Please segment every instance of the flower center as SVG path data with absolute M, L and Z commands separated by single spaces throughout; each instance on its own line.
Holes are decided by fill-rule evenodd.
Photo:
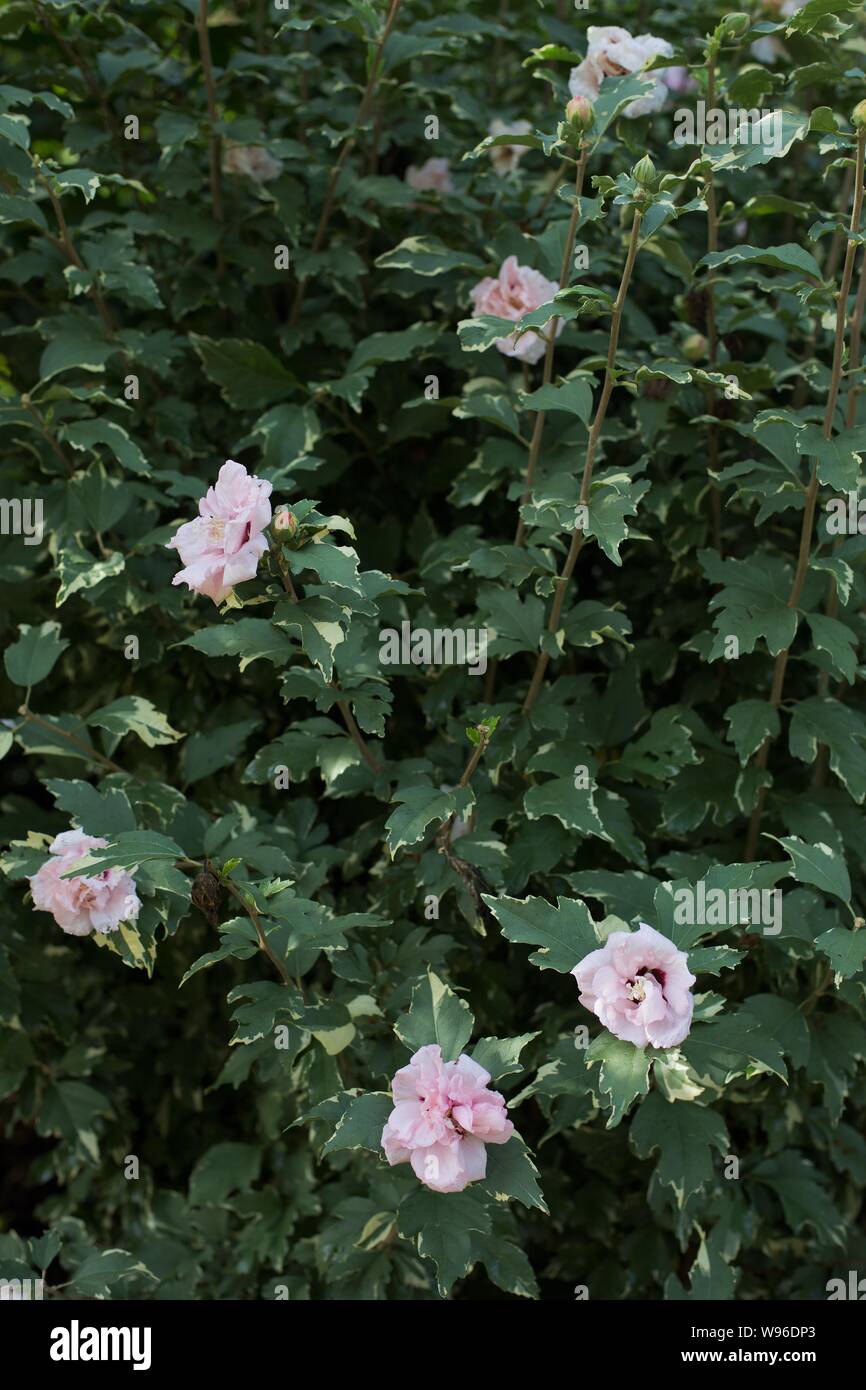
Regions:
M 629 981 L 629 997 L 640 1004 L 646 997 L 646 985 L 643 977 L 652 976 L 663 991 L 666 977 L 665 972 L 659 969 L 652 969 L 642 966 L 634 979 Z
M 451 1126 L 458 1136 L 463 1137 L 466 1132 L 454 1118 L 452 1112 L 452 1107 L 449 1106 L 443 1118 L 445 1122 Z M 422 1105 L 426 1107 L 429 1112 L 432 1106 L 432 1102 L 422 1095 L 419 1099 Z

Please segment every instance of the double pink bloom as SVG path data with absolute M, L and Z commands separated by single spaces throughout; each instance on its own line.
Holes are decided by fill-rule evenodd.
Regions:
M 501 1095 L 488 1089 L 492 1076 L 464 1053 L 455 1061 L 443 1062 L 439 1045 L 430 1044 L 418 1050 L 407 1065 L 396 1072 L 391 1086 L 395 1105 L 382 1132 L 382 1145 L 390 1166 L 409 1161 L 418 1179 L 432 1190 L 444 1193 L 458 1192 L 486 1175 L 486 1143 L 505 1144 L 514 1132 Z
M 29 880 L 34 906 L 38 910 L 49 912 L 64 932 L 82 937 L 93 931 L 104 933 L 116 931 L 122 922 L 136 920 L 141 906 L 133 878 L 125 871 L 118 868 L 108 868 L 94 876 L 80 876 L 67 879 L 61 877 L 92 848 L 104 848 L 108 842 L 102 838 L 88 836 L 78 830 L 71 830 L 56 836 L 49 849 L 51 857 Z
M 580 991 L 579 1002 L 593 1012 L 613 1035 L 642 1048 L 648 1045 L 667 1049 L 681 1043 L 690 1030 L 694 999 L 689 990 L 696 980 L 688 968 L 686 953 L 649 925 L 641 923 L 637 932 L 612 932 L 602 947 L 586 955 L 573 970 Z
M 551 302 L 559 290 L 559 285 L 536 270 L 519 264 L 516 257 L 511 255 L 504 260 L 497 277 L 484 278 L 471 291 L 474 317 L 485 315 L 495 316 L 517 322 L 527 313 Z M 514 335 L 496 340 L 496 348 L 505 355 L 534 365 L 546 352 L 546 340 L 533 332 L 528 332 L 515 342 Z M 556 336 L 561 332 L 564 324 L 562 319 L 557 319 Z
M 185 582 L 192 591 L 209 597 L 217 604 L 221 603 L 236 584 L 255 577 L 259 560 L 269 546 L 264 531 L 271 521 L 272 511 L 269 499 L 273 485 L 249 474 L 244 466 L 229 459 L 220 470 L 217 482 L 199 502 L 199 517 L 181 526 L 166 547 L 178 550 L 185 567 L 173 577 L 174 586 Z

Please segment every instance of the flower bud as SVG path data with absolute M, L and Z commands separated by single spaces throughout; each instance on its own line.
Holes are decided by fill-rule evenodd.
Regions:
M 682 350 L 684 355 L 688 361 L 696 362 L 705 356 L 708 344 L 706 337 L 700 333 L 692 333 L 684 341 Z
M 632 178 L 640 185 L 645 188 L 651 187 L 656 178 L 656 173 L 654 164 L 647 153 L 641 159 L 634 167 L 632 171 Z
M 851 118 L 853 126 L 858 130 L 866 128 L 866 99 L 859 102 L 852 111 Z
M 717 31 L 723 40 L 738 40 L 744 37 L 750 27 L 751 22 L 749 16 L 742 12 L 735 12 L 726 16 L 722 21 Z
M 273 526 L 275 531 L 280 532 L 287 532 L 290 539 L 297 533 L 298 527 L 298 520 L 294 513 L 288 508 L 283 508 L 276 512 L 273 519 Z
M 586 96 L 575 96 L 570 99 L 566 107 L 566 118 L 571 127 L 581 133 L 588 132 L 594 123 L 594 116 L 593 105 Z

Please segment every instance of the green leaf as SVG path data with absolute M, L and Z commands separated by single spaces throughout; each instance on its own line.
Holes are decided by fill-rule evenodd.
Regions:
M 735 1077 L 768 1071 L 783 1081 L 787 1081 L 787 1071 L 779 1043 L 764 1027 L 757 1017 L 746 1010 L 742 1009 L 714 1021 L 695 1024 L 690 1033 L 681 1045 L 681 1052 L 700 1078 L 707 1076 L 715 1085 L 724 1086 Z
M 45 786 L 54 798 L 57 809 L 69 813 L 84 832 L 92 836 L 109 837 L 120 831 L 134 831 L 137 825 L 127 795 L 120 788 L 110 787 L 98 792 L 90 783 L 78 780 L 46 779 Z
M 524 797 L 524 808 L 529 819 L 536 820 L 545 816 L 553 816 L 567 829 L 577 832 L 582 838 L 594 835 L 604 838 L 604 830 L 591 788 L 575 788 L 573 775 L 551 779 L 528 788 Z
M 451 250 L 440 239 L 433 236 L 412 236 L 405 239 L 397 246 L 377 258 L 375 265 L 378 269 L 408 270 L 425 277 L 438 276 L 456 269 L 467 269 L 483 273 L 485 263 L 475 255 L 464 251 Z
M 248 1188 L 258 1181 L 261 1167 L 262 1152 L 259 1146 L 240 1142 L 223 1142 L 212 1146 L 197 1161 L 190 1176 L 189 1187 L 189 1201 L 195 1205 L 201 1205 L 224 1202 L 231 1193 Z
M 204 628 L 179 642 L 178 646 L 188 646 L 210 657 L 223 656 L 239 656 L 241 673 L 257 659 L 267 659 L 277 666 L 284 666 L 295 653 L 296 649 L 287 635 L 267 619 L 245 617 L 233 622 L 227 622 Z
M 699 262 L 699 266 L 716 270 L 722 267 L 743 263 L 760 265 L 792 272 L 822 281 L 821 267 L 810 253 L 796 244 L 788 243 L 780 246 L 759 248 L 742 245 L 720 252 L 709 253 Z
M 584 424 L 588 424 L 592 415 L 593 399 L 591 384 L 586 378 L 573 378 L 558 386 L 552 385 L 543 386 L 521 398 L 521 404 L 523 408 L 539 411 L 559 410 L 577 415 Z
M 88 724 L 103 728 L 110 733 L 122 736 L 128 733 L 134 733 L 149 747 L 172 744 L 185 736 L 172 728 L 165 716 L 153 706 L 150 701 L 139 696 L 124 696 L 95 711 L 87 717 Z
M 658 1181 L 673 1188 L 678 1205 L 681 1209 L 691 1195 L 702 1190 L 714 1177 L 712 1154 L 713 1148 L 723 1155 L 728 1151 L 729 1138 L 724 1121 L 711 1109 L 686 1101 L 667 1102 L 658 1091 L 652 1091 L 641 1104 L 631 1124 L 630 1137 L 636 1152 L 646 1159 L 655 1148 L 661 1150 L 656 1174 Z
M 490 1216 L 479 1201 L 469 1192 L 442 1194 L 420 1188 L 401 1203 L 398 1213 L 398 1230 L 406 1238 L 416 1237 L 419 1256 L 432 1260 L 436 1268 L 438 1290 L 445 1298 L 456 1281 L 468 1274 L 472 1261 L 472 1246 L 471 1233 L 476 1232 L 486 1235 L 490 1230 Z
M 143 1276 L 150 1279 L 157 1278 L 135 1256 L 120 1248 L 92 1252 L 77 1268 L 71 1278 L 70 1285 L 73 1297 L 102 1299 L 111 1297 L 111 1292 L 115 1285 L 132 1276 Z
M 789 745 L 791 754 L 810 765 L 814 764 L 819 744 L 828 745 L 830 767 L 858 805 L 866 798 L 866 751 L 862 745 L 866 738 L 866 721 L 859 712 L 834 699 L 815 696 L 798 702 L 793 713 L 789 730 Z
M 531 1264 L 522 1250 L 511 1242 L 492 1235 L 478 1237 L 473 1242 L 475 1257 L 483 1263 L 490 1278 L 498 1287 L 509 1293 L 534 1299 L 539 1297 L 539 1291 Z
M 474 1018 L 467 1003 L 461 999 L 430 970 L 425 978 L 414 988 L 409 1012 L 395 1023 L 395 1033 L 412 1053 L 429 1044 L 439 1044 L 444 1061 L 455 1060 L 463 1051 L 471 1036 L 474 1026 Z
M 301 574 L 308 569 L 316 574 L 322 584 L 348 590 L 360 595 L 363 591 L 358 572 L 358 557 L 356 551 L 347 546 L 338 546 L 328 539 L 305 545 L 302 549 L 288 552 L 286 557 L 294 574 Z M 283 622 L 288 621 L 287 605 L 282 605 Z
M 60 636 L 61 630 L 59 623 L 46 620 L 38 628 L 23 624 L 18 629 L 20 636 L 4 653 L 4 663 L 7 675 L 14 684 L 29 688 L 43 680 L 49 675 L 60 656 L 69 645 L 69 641 Z
M 57 562 L 60 584 L 56 599 L 56 607 L 60 606 L 77 593 L 90 590 L 107 580 L 116 577 L 124 570 L 125 561 L 122 551 L 115 551 L 100 559 L 76 543 L 71 543 L 60 550 Z
M 401 803 L 386 821 L 387 842 L 392 858 L 400 847 L 415 844 L 424 837 L 428 825 L 433 821 L 444 822 L 453 814 L 464 821 L 475 799 L 469 788 L 458 788 L 451 792 L 444 792 L 428 783 L 396 789 L 392 800 Z
M 587 519 L 584 528 L 585 534 L 594 537 L 604 554 L 617 566 L 623 565 L 618 547 L 629 537 L 629 527 L 625 520 L 625 516 L 637 514 L 637 500 L 627 491 L 621 492 L 612 487 L 598 487 L 593 489 L 587 507 Z
M 260 720 L 251 719 L 221 725 L 207 731 L 190 735 L 184 743 L 181 755 L 182 778 L 189 783 L 196 782 L 237 761 L 243 756 L 246 742 L 252 732 L 259 727 Z
M 382 1132 L 394 1104 L 390 1094 L 381 1092 L 367 1092 L 352 1098 L 322 1150 L 323 1157 L 336 1151 L 365 1149 L 375 1153 L 381 1153 Z
M 64 314 L 38 320 L 37 328 L 48 343 L 40 358 L 39 375 L 43 381 L 60 372 L 75 368 L 86 371 L 101 373 L 107 362 L 119 349 L 119 344 L 107 338 L 98 318 L 85 313 L 67 310 Z
M 750 996 L 740 1010 L 757 1018 L 766 1032 L 771 1033 L 782 1049 L 790 1058 L 795 1067 L 805 1066 L 809 1060 L 810 1046 L 809 1030 L 799 1004 L 771 993 Z
M 720 1222 L 706 1238 L 702 1233 L 697 1255 L 689 1270 L 690 1288 L 688 1293 L 672 1273 L 665 1282 L 664 1291 L 665 1300 L 682 1300 L 726 1301 L 733 1298 L 737 1282 L 737 1272 L 730 1263 L 732 1257 L 727 1247 L 726 1234 Z
M 848 625 L 824 614 L 808 613 L 807 620 L 812 632 L 813 641 L 816 648 L 827 652 L 831 660 L 834 674 L 853 685 L 856 678 L 858 636 Z
M 822 891 L 833 894 L 849 904 L 851 897 L 851 885 L 847 867 L 843 856 L 826 844 L 820 843 L 809 845 L 796 836 L 775 837 L 789 855 L 792 876 L 802 883 L 814 885 Z
M 523 1140 L 515 1133 L 505 1145 L 486 1144 L 486 1175 L 481 1185 L 500 1203 L 515 1200 L 530 1208 L 536 1208 L 547 1215 L 548 1209 L 538 1183 L 538 1171 Z
M 590 1067 L 600 1062 L 598 1090 L 609 1098 L 611 1112 L 606 1125 L 608 1129 L 618 1125 L 636 1098 L 648 1093 L 650 1065 L 658 1057 L 663 1058 L 665 1053 L 652 1048 L 641 1049 L 605 1031 L 594 1039 L 586 1054 L 586 1065 Z
M 248 984 L 236 986 L 227 996 L 228 1002 L 233 1004 L 239 999 L 247 999 L 252 1002 L 238 1005 L 231 1017 L 237 1026 L 230 1045 L 248 1045 L 272 1034 L 277 1018 L 282 1014 L 291 1012 L 300 996 L 287 990 L 285 986 L 271 981 L 255 981 Z
M 534 1032 L 515 1037 L 503 1039 L 492 1037 L 482 1038 L 475 1046 L 470 1054 L 473 1060 L 489 1072 L 494 1083 L 507 1076 L 525 1069 L 520 1061 L 520 1055 L 527 1045 L 541 1034 Z
M 97 445 L 104 445 L 109 449 L 118 463 L 125 469 L 138 476 L 144 476 L 150 473 L 150 466 L 142 451 L 122 426 L 111 420 L 105 418 L 77 420 L 63 426 L 57 433 L 61 441 L 80 451 L 94 452 Z
M 208 952 L 197 958 L 185 972 L 180 982 L 179 988 L 185 984 L 193 975 L 227 958 L 249 959 L 256 955 L 260 947 L 257 935 L 248 916 L 231 918 L 219 924 L 220 945 L 217 949 Z
M 752 128 L 758 138 L 746 139 L 704 147 L 703 156 L 716 170 L 748 170 L 785 156 L 795 141 L 804 139 L 810 128 L 810 116 L 799 111 L 781 110 L 767 113 Z
M 767 738 L 773 739 L 778 736 L 780 728 L 779 711 L 766 700 L 747 699 L 730 706 L 723 716 L 730 727 L 728 737 L 735 746 L 740 763 L 744 766 Z
M 61 1080 L 47 1086 L 37 1121 L 37 1132 L 43 1135 L 55 1135 L 72 1145 L 84 1160 L 90 1163 L 97 1163 L 99 1159 L 99 1145 L 96 1133 L 96 1121 L 111 1109 L 107 1098 L 85 1083 L 77 1080 Z
M 818 936 L 814 945 L 828 957 L 837 977 L 848 978 L 859 973 L 866 960 L 866 931 L 855 931 L 841 927 L 834 927 Z
M 431 347 L 439 338 L 441 329 L 435 324 L 420 322 L 398 332 L 378 332 L 362 339 L 355 346 L 345 369 L 346 375 L 388 362 L 403 362 Z
M 111 835 L 107 846 L 91 848 L 64 876 L 68 878 L 112 867 L 119 867 L 131 870 L 146 862 L 163 860 L 172 861 L 185 858 L 183 849 L 168 837 L 157 832 L 138 831 L 118 832 Z
M 499 922 L 504 936 L 510 941 L 530 944 L 541 948 L 529 957 L 530 962 L 542 969 L 552 969 L 567 974 L 590 952 L 600 947 L 593 921 L 584 903 L 578 900 L 558 898 L 556 907 L 541 898 L 531 897 L 523 900 L 502 896 L 497 898 L 482 894 L 484 901 Z
M 294 377 L 266 347 L 251 340 L 233 339 L 215 340 L 192 333 L 190 339 L 209 379 L 219 385 L 223 398 L 229 406 L 235 409 L 261 409 L 285 398 L 298 383 Z
M 781 1203 L 788 1226 L 795 1233 L 807 1226 L 811 1226 L 821 1239 L 844 1248 L 847 1234 L 847 1224 L 826 1193 L 825 1181 L 808 1158 L 800 1152 L 788 1149 L 763 1160 L 751 1171 L 751 1178 L 766 1185 Z

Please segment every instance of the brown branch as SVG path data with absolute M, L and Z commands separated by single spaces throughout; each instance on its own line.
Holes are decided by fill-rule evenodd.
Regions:
M 67 457 L 53 432 L 49 430 L 43 417 L 31 401 L 29 395 L 25 393 L 21 396 L 20 400 L 23 407 L 37 422 L 40 432 L 57 458 L 69 473 L 75 473 L 75 465 L 71 459 Z
M 851 379 L 846 402 L 846 429 L 853 428 L 856 421 L 858 392 L 861 388 L 857 380 L 860 368 L 862 323 L 866 309 L 866 253 L 862 259 L 855 306 L 849 321 L 849 347 L 848 374 Z M 821 744 L 818 749 L 813 780 L 813 786 L 820 787 L 825 784 L 828 770 L 829 752 L 827 744 Z M 838 591 L 835 578 L 831 573 L 828 580 L 825 614 L 834 620 L 838 613 Z M 818 680 L 818 695 L 823 698 L 828 694 L 830 679 L 829 672 L 821 670 Z M 837 699 L 847 686 L 847 682 L 842 681 L 837 690 Z M 835 539 L 834 550 L 838 549 L 842 540 L 841 536 Z
M 219 118 L 215 83 L 207 22 L 208 10 L 208 0 L 200 0 L 196 20 L 196 27 L 200 55 L 205 81 L 210 132 L 209 147 L 211 196 L 214 218 L 217 225 L 217 274 L 221 278 L 225 270 L 225 262 L 223 245 L 224 217 L 221 182 L 221 139 L 216 129 Z
M 710 372 L 715 369 L 718 356 L 718 340 L 715 298 L 715 272 L 711 267 L 706 279 L 708 358 Z M 718 214 L 713 170 L 711 166 L 705 176 L 705 190 L 707 206 L 707 250 L 709 255 L 718 251 Z M 714 542 L 715 547 L 721 557 L 722 551 L 721 520 L 721 496 L 717 483 L 712 479 L 710 489 Z M 718 468 L 718 437 L 716 424 L 710 422 L 707 433 L 708 459 L 708 472 L 711 476 Z M 715 108 L 716 74 L 716 59 L 713 53 L 707 60 L 707 80 L 708 86 L 707 109 Z M 705 394 L 707 413 L 711 415 L 715 414 L 715 388 L 708 384 Z
M 238 886 L 230 878 L 221 878 L 221 883 L 242 907 L 250 919 L 256 933 L 259 946 L 271 962 L 281 977 L 283 984 L 290 988 L 293 984 L 293 980 L 284 962 L 280 960 L 268 943 L 257 908 L 244 895 Z
M 560 291 L 567 287 L 571 274 L 571 263 L 580 211 L 580 204 L 590 147 L 588 142 L 583 142 L 577 163 L 575 178 L 575 198 L 567 232 L 559 280 Z M 525 488 L 520 506 L 528 504 L 540 454 L 546 416 L 546 412 L 542 409 L 536 413 L 525 478 Z M 548 341 L 545 355 L 542 379 L 542 387 L 549 385 L 552 379 L 557 327 L 559 319 L 557 315 L 548 324 Z M 524 543 L 525 529 L 523 518 L 519 514 L 514 544 L 519 546 Z
M 616 356 L 623 309 L 637 253 L 642 214 L 636 207 L 634 214 L 626 259 L 618 292 L 613 308 L 604 379 L 599 401 L 589 434 L 579 500 L 580 506 L 586 506 L 588 502 L 597 447 L 615 382 L 614 375 Z M 547 629 L 552 636 L 556 635 L 569 582 L 578 560 L 585 540 L 585 530 L 579 525 L 574 528 L 568 554 L 559 577 Z M 540 691 L 550 658 L 548 652 L 540 651 L 532 679 L 522 710 L 523 715 L 529 714 Z
M 345 163 L 358 137 L 354 133 L 344 142 L 328 182 L 325 198 L 310 252 L 315 255 L 322 247 L 334 206 L 337 186 Z M 382 34 L 380 38 L 354 123 L 356 128 L 364 123 L 375 93 L 383 51 L 394 25 L 402 0 L 392 0 Z M 306 277 L 300 277 L 289 315 L 289 326 L 294 327 L 297 322 L 306 292 Z
M 841 380 L 847 306 L 853 274 L 856 243 L 849 238 L 838 296 L 832 367 L 822 430 L 825 441 L 831 438 Z M 806 494 L 796 570 L 787 606 L 795 610 L 798 606 L 808 570 L 818 491 L 818 459 L 813 464 Z M 866 151 L 866 129 L 858 130 L 854 197 L 850 225 L 851 234 L 859 231 L 863 202 L 864 155 Z M 766 786 L 762 785 L 758 790 L 748 829 L 744 850 L 744 862 L 752 862 L 756 853 L 766 796 Z M 777 711 L 781 704 L 790 646 L 777 655 L 774 666 L 770 698 L 770 705 Z M 766 769 L 772 739 L 767 737 L 759 749 L 753 764 L 759 771 Z
M 337 705 L 350 736 L 355 743 L 364 761 L 373 773 L 377 776 L 383 769 L 366 742 L 353 716 L 348 701 L 338 700 Z M 300 602 L 280 545 L 271 544 L 271 553 L 276 560 L 284 589 L 293 603 Z M 335 682 L 328 682 L 328 688 L 335 690 L 339 688 Z
M 135 780 L 143 780 L 127 773 L 123 768 L 69 731 L 64 730 L 30 711 L 26 705 L 22 705 L 17 712 L 25 720 L 70 743 L 86 756 L 89 761 L 96 762 L 111 772 L 131 776 Z
M 127 171 L 127 142 L 123 137 L 118 119 L 107 103 L 102 86 L 93 69 L 89 66 L 73 41 L 66 39 L 39 0 L 35 0 L 35 6 L 38 17 L 47 34 L 52 38 L 66 58 L 70 68 L 78 68 L 83 82 L 91 97 L 99 105 L 106 127 L 117 141 L 120 152 L 120 162 L 125 175 Z
M 88 269 L 80 257 L 72 241 L 60 199 L 51 184 L 50 180 L 37 168 L 36 173 L 37 180 L 45 189 L 50 199 L 60 234 L 58 239 L 45 232 L 49 240 L 65 254 L 69 263 L 87 274 Z M 116 329 L 114 323 L 98 285 L 94 282 L 87 293 L 93 298 L 107 335 L 111 339 L 116 339 Z

